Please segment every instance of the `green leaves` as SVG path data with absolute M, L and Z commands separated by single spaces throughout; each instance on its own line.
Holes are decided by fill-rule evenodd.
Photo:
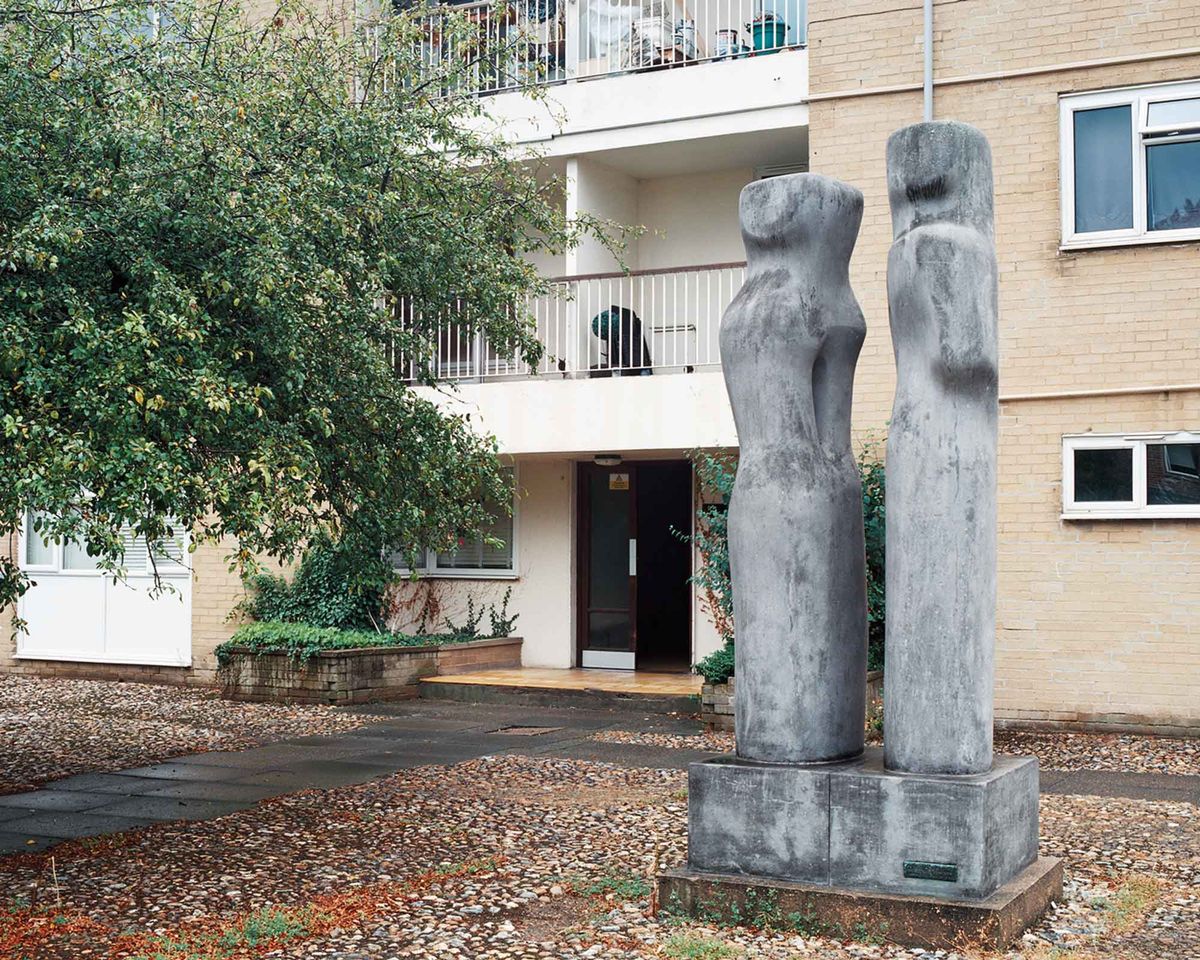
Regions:
M 79 0 L 33 0 L 10 13 L 0 39 L 0 436 L 0 534 L 13 534 L 26 507 L 58 516 L 56 536 L 86 539 L 114 574 L 123 562 L 110 531 L 129 523 L 137 535 L 159 540 L 171 515 L 202 541 L 226 540 L 236 565 L 253 569 L 256 555 L 290 559 L 309 540 L 325 532 L 369 556 L 398 543 L 437 548 L 481 531 L 489 519 L 482 503 L 509 499 L 493 442 L 460 417 L 446 417 L 396 376 L 400 366 L 430 383 L 437 354 L 438 317 L 470 317 L 471 328 L 527 364 L 541 356 L 531 319 L 513 305 L 546 288 L 522 253 L 540 247 L 562 249 L 598 224 L 566 221 L 555 186 L 473 119 L 479 105 L 450 76 L 460 65 L 448 62 L 435 86 L 449 95 L 429 97 L 415 19 L 389 19 L 371 44 L 300 5 L 285 4 L 271 25 L 249 27 L 238 6 L 172 2 L 169 33 L 157 37 L 147 30 L 143 3 L 88 5 Z M 0 605 L 29 586 L 19 573 L 0 571 Z M 351 78 L 384 73 L 396 79 L 351 94 Z

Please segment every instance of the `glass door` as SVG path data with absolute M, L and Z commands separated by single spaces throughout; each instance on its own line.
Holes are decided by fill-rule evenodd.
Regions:
M 636 531 L 635 468 L 627 464 L 611 467 L 581 464 L 579 499 L 580 520 L 579 565 L 580 580 L 579 643 L 581 667 L 634 669 L 637 642 L 636 593 L 637 548 Z

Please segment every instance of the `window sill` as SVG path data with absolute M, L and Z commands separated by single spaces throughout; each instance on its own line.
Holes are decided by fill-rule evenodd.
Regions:
M 1113 511 L 1079 512 L 1061 513 L 1060 520 L 1071 522 L 1100 520 L 1107 521 L 1115 520 L 1138 521 L 1143 522 L 1165 520 L 1200 520 L 1200 510 L 1193 512 L 1185 512 L 1155 513 L 1140 511 L 1129 511 L 1125 512 Z
M 1200 230 L 1191 230 L 1165 235 L 1144 235 L 1133 237 L 1098 239 L 1077 239 L 1060 242 L 1059 252 L 1065 254 L 1093 250 L 1137 246 L 1156 246 L 1190 244 L 1200 242 Z
M 13 658 L 17 660 L 56 662 L 68 662 L 157 667 L 192 668 L 192 658 L 171 660 L 167 659 L 133 658 L 123 658 L 114 656 L 94 655 L 77 655 L 68 653 L 40 652 L 31 653 L 17 652 Z
M 520 579 L 520 574 L 515 571 L 497 571 L 463 570 L 459 571 L 445 570 L 431 571 L 430 570 L 415 571 L 415 575 L 418 580 L 502 580 L 515 581 Z M 396 570 L 397 575 L 409 578 L 414 576 L 414 572 L 405 570 Z

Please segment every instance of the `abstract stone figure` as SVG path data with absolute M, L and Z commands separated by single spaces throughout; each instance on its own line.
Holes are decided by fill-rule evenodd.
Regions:
M 911 125 L 892 134 L 887 144 L 887 172 L 894 238 L 888 261 L 889 313 L 897 370 L 897 385 L 887 444 L 887 589 L 884 748 L 887 769 L 921 774 L 975 774 L 992 767 L 993 691 L 996 588 L 996 476 L 998 408 L 997 269 L 994 247 L 992 162 L 988 141 L 976 128 L 952 121 Z
M 740 459 L 729 511 L 729 544 L 736 630 L 736 733 L 738 757 L 761 761 L 808 763 L 857 756 L 864 747 L 866 648 L 865 561 L 860 482 L 849 439 L 853 375 L 866 330 L 863 316 L 849 284 L 848 267 L 862 217 L 863 194 L 849 185 L 815 174 L 799 174 L 758 181 L 743 189 L 740 199 L 740 220 L 748 260 L 746 282 L 725 313 L 720 332 L 722 362 L 739 438 Z

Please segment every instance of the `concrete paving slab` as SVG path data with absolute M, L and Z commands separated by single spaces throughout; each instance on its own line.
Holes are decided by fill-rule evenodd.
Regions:
M 4 816 L 4 808 L 18 807 L 31 810 L 75 812 L 98 807 L 113 802 L 114 795 L 109 793 L 91 792 L 79 792 L 60 790 L 38 790 L 23 794 L 0 796 L 0 817 Z
M 36 852 L 62 842 L 62 838 L 31 836 L 25 834 L 11 833 L 0 829 L 0 855 L 24 852 Z
M 23 834 L 28 837 L 46 837 L 66 839 L 123 832 L 148 825 L 153 821 L 129 817 L 100 815 L 89 812 L 64 812 L 42 811 L 31 816 L 4 823 L 6 833 Z
M 164 797 L 194 800 L 216 800 L 233 802 L 245 806 L 252 805 L 261 800 L 280 795 L 288 791 L 275 787 L 268 787 L 237 783 L 216 783 L 189 781 L 179 781 L 146 793 L 145 797 Z
M 141 778 L 127 772 L 119 773 L 99 773 L 83 774 L 65 778 L 45 784 L 42 790 L 84 792 L 111 793 L 126 795 L 136 795 L 160 787 L 162 783 L 161 779 Z
M 118 776 L 148 779 L 171 780 L 192 780 L 218 782 L 231 782 L 246 774 L 245 768 L 205 765 L 177 762 L 169 762 L 161 764 L 130 769 L 116 772 Z
M 120 799 L 91 813 L 103 815 L 125 817 L 141 820 L 159 820 L 164 821 L 209 819 L 226 815 L 246 808 L 246 803 L 225 801 L 169 797 L 156 797 L 143 796 Z

